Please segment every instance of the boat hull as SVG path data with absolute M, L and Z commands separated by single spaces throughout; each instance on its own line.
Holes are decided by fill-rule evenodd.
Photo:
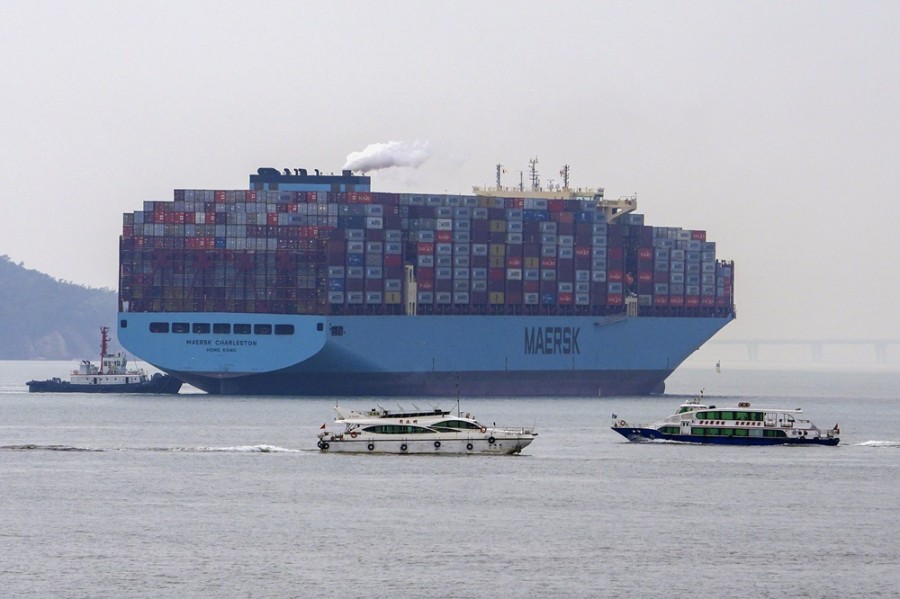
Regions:
M 839 437 L 751 437 L 677 435 L 662 433 L 654 428 L 628 427 L 620 427 L 616 426 L 611 429 L 633 442 L 663 441 L 702 444 L 734 445 L 818 445 L 835 446 L 839 444 Z
M 172 375 L 156 375 L 145 382 L 123 384 L 73 384 L 67 381 L 56 380 L 30 381 L 26 383 L 30 393 L 86 393 L 119 394 L 123 393 L 136 394 L 178 394 L 182 385 L 182 381 Z
M 533 436 L 529 435 L 525 436 L 504 438 L 463 438 L 449 439 L 419 438 L 413 438 L 379 439 L 366 438 L 362 435 L 356 438 L 350 438 L 345 434 L 343 439 L 330 439 L 322 438 L 317 445 L 322 452 L 333 453 L 411 454 L 428 455 L 475 455 L 479 454 L 496 455 L 510 455 L 519 453 L 532 442 Z
M 665 380 L 685 359 L 733 318 L 727 317 L 449 316 L 315 316 L 215 313 L 119 313 L 119 342 L 141 359 L 208 393 L 237 395 L 344 396 L 461 396 L 465 397 L 643 395 L 663 392 Z M 194 335 L 194 323 L 246 323 L 256 329 L 257 323 L 291 328 L 291 335 Z M 152 333 L 150 329 L 184 330 L 184 334 Z

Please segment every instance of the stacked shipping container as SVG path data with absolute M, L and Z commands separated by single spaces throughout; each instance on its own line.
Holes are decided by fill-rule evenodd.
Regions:
M 282 313 L 287 314 L 406 314 L 405 267 L 412 267 L 417 285 L 416 310 L 418 314 L 486 314 L 603 315 L 623 312 L 626 297 L 636 294 L 641 315 L 725 315 L 733 310 L 733 264 L 716 260 L 714 243 L 706 241 L 704 232 L 643 225 L 643 215 L 624 214 L 609 224 L 594 200 L 448 195 L 421 195 L 362 192 L 176 190 L 173 202 L 146 202 L 142 211 L 125 214 L 120 253 L 120 298 L 129 311 Z

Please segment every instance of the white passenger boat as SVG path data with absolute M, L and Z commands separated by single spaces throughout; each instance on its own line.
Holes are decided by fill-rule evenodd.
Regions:
M 344 428 L 339 432 L 329 432 L 324 424 L 318 436 L 318 446 L 322 452 L 413 454 L 517 454 L 532 442 L 537 434 L 533 428 L 523 427 L 514 428 L 490 426 L 479 422 L 470 414 L 457 413 L 436 409 L 429 411 L 403 411 L 393 412 L 383 409 L 373 409 L 366 412 L 347 410 L 335 406 L 336 415 L 335 424 Z
M 821 429 L 806 419 L 800 409 L 764 408 L 753 408 L 749 402 L 739 402 L 736 406 L 718 407 L 701 402 L 701 396 L 680 405 L 676 413 L 658 422 L 648 425 L 631 424 L 614 416 L 612 430 L 632 441 L 652 441 L 657 440 L 714 444 L 745 445 L 812 444 L 838 446 L 840 431 L 837 424 L 831 429 Z

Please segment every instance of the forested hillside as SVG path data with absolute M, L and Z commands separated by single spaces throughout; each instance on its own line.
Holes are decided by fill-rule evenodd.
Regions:
M 117 309 L 115 292 L 107 289 L 95 289 L 61 281 L 12 261 L 5 255 L 0 257 L 0 353 L 0 359 L 90 359 L 96 362 L 99 356 L 100 327 L 105 325 L 115 332 Z

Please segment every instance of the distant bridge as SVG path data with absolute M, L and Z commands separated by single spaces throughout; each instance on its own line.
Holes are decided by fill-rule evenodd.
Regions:
M 745 348 L 748 360 L 755 362 L 759 360 L 760 348 L 795 347 L 807 347 L 813 362 L 822 362 L 825 349 L 831 347 L 871 348 L 873 352 L 875 361 L 880 364 L 888 363 L 888 348 L 900 346 L 900 339 L 732 339 L 730 340 L 711 340 L 708 345 L 714 347 L 736 346 Z

